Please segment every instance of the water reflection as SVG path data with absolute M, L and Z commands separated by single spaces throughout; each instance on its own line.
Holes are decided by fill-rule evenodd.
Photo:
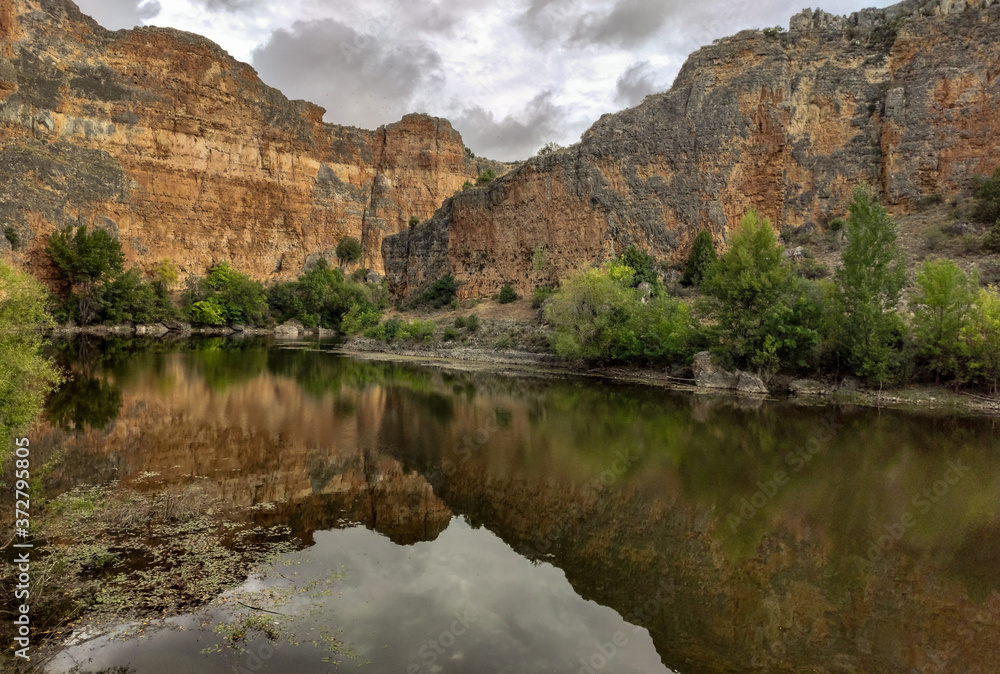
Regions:
M 145 350 L 105 348 L 93 371 L 121 388 L 120 421 L 104 433 L 71 433 L 55 424 L 39 444 L 62 445 L 67 461 L 48 478 L 53 491 L 100 479 L 156 473 L 168 484 L 208 478 L 231 505 L 277 504 L 255 515 L 263 522 L 288 524 L 321 565 L 333 560 L 351 567 L 352 601 L 337 606 L 331 618 L 377 663 L 406 668 L 399 654 L 448 627 L 456 596 L 475 591 L 475 605 L 502 617 L 468 643 L 510 671 L 583 671 L 589 658 L 629 623 L 648 629 L 656 660 L 682 672 L 771 671 L 996 671 L 1000 664 L 1000 442 L 994 420 L 920 415 L 853 408 L 804 408 L 778 402 L 749 407 L 727 400 L 591 381 L 452 372 L 384 362 L 362 362 L 320 350 L 217 341 Z M 631 639 L 612 671 L 655 671 L 640 638 Z M 498 671 L 464 659 L 447 664 L 444 671 Z M 389 645 L 381 661 L 369 634 Z M 368 528 L 331 531 L 354 521 Z

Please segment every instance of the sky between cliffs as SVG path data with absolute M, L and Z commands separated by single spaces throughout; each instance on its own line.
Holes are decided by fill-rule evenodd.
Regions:
M 251 63 L 264 81 L 291 97 L 313 101 L 327 109 L 326 121 L 372 129 L 399 119 L 406 112 L 424 112 L 448 118 L 475 153 L 500 160 L 525 159 L 548 141 L 571 145 L 602 114 L 637 105 L 647 94 L 666 91 L 689 53 L 712 40 L 744 29 L 783 25 L 802 8 L 802 0 L 497 0 L 488 3 L 465 0 L 149 0 L 76 0 L 83 11 L 111 29 L 145 25 L 168 26 L 197 33 L 214 40 L 238 59 Z M 824 10 L 844 15 L 867 6 L 888 7 L 888 1 L 826 0 Z

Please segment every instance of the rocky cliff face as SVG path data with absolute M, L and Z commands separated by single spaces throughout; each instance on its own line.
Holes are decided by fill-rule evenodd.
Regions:
M 747 30 L 699 50 L 688 59 L 671 89 L 621 113 L 603 116 L 576 145 L 545 157 L 534 158 L 489 187 L 461 194 L 448 201 L 428 224 L 387 238 L 382 247 L 391 288 L 398 295 L 410 294 L 448 271 L 463 283 L 462 296 L 490 294 L 509 281 L 522 293 L 557 281 L 582 263 L 600 261 L 635 243 L 665 262 L 683 260 L 699 230 L 709 227 L 719 246 L 747 208 L 754 206 L 778 225 L 806 226 L 843 213 L 852 188 L 862 180 L 872 184 L 893 210 L 908 210 L 922 195 L 949 195 L 967 190 L 972 174 L 991 172 L 1000 162 L 1000 6 L 992 0 L 910 0 L 882 10 L 864 10 L 845 18 L 807 10 L 791 19 L 789 32 Z
M 323 123 L 324 109 L 303 101 L 291 101 L 259 80 L 255 71 L 204 38 L 174 30 L 151 28 L 109 32 L 84 15 L 68 0 L 0 0 L 0 229 L 12 233 L 0 238 L 0 247 L 40 275 L 45 276 L 44 242 L 53 228 L 80 223 L 110 229 L 121 238 L 128 263 L 146 266 L 170 257 L 185 274 L 201 275 L 209 265 L 224 259 L 261 280 L 294 277 L 308 261 L 322 255 L 330 257 L 342 236 L 356 236 L 364 243 L 364 265 L 382 271 L 381 238 L 405 228 L 410 217 L 426 218 L 465 182 L 487 168 L 504 169 L 495 162 L 467 159 L 461 137 L 446 120 L 416 114 L 374 131 Z

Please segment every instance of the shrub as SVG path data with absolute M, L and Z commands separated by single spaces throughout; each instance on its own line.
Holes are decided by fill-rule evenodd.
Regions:
M 173 316 L 175 312 L 164 291 L 159 291 L 158 287 L 142 278 L 138 270 L 133 268 L 100 287 L 97 294 L 98 316 L 101 321 L 112 324 L 119 324 L 128 322 L 143 323 L 151 323 Z
M 432 342 L 436 327 L 433 321 L 415 321 L 409 324 L 396 316 L 364 330 L 364 336 L 368 338 L 386 342 L 411 340 L 415 341 Z
M 540 246 L 533 249 L 532 258 L 532 268 L 536 271 L 541 271 L 549 266 L 549 257 L 547 249 L 544 247 Z
M 459 334 L 456 328 L 449 326 L 444 330 L 443 335 L 443 341 L 452 341 L 457 339 Z
M 490 169 L 483 172 L 477 177 L 476 182 L 476 186 L 486 186 L 492 183 L 496 179 L 496 175 L 494 171 Z
M 341 239 L 336 248 L 336 255 L 340 264 L 343 265 L 352 263 L 361 259 L 363 250 L 361 244 L 356 237 L 346 236 Z
M 473 333 L 479 330 L 480 326 L 480 320 L 478 316 L 471 313 L 465 320 L 465 326 L 468 332 Z
M 654 258 L 649 254 L 633 245 L 626 249 L 620 258 L 622 262 L 634 271 L 633 287 L 637 286 L 641 283 L 645 282 L 650 284 L 654 294 L 658 294 L 660 283 L 659 275 L 656 269 L 656 263 Z
M 502 304 L 512 303 L 520 298 L 510 283 L 505 283 L 501 289 L 498 298 L 498 302 Z
M 811 258 L 804 258 L 794 265 L 794 271 L 798 277 L 811 280 L 816 280 L 824 278 L 828 276 L 830 272 L 826 266 L 819 262 Z
M 253 280 L 247 275 L 230 266 L 228 262 L 222 262 L 210 268 L 207 278 L 190 284 L 185 294 L 185 305 L 192 322 L 211 325 L 236 324 L 262 325 L 267 321 L 269 313 L 268 301 L 261 283 Z
M 545 301 L 554 294 L 555 291 L 549 286 L 541 286 L 534 290 L 531 304 L 532 308 L 537 309 L 541 308 Z
M 268 304 L 278 320 L 283 321 L 298 319 L 305 325 L 342 330 L 341 320 L 355 305 L 359 307 L 359 312 L 372 311 L 377 313 L 388 305 L 382 286 L 377 290 L 369 285 L 346 279 L 340 269 L 331 268 L 325 259 L 321 258 L 313 268 L 303 273 L 295 282 L 272 285 L 268 293 Z
M 926 231 L 924 235 L 924 239 L 925 247 L 930 251 L 937 251 L 946 240 L 946 235 L 940 227 L 935 226 Z
M 987 223 L 995 222 L 1000 219 L 1000 166 L 994 172 L 991 178 L 986 179 L 977 175 L 974 180 L 974 193 L 977 199 L 972 216 L 976 221 Z
M 20 241 L 20 237 L 18 231 L 14 228 L 9 226 L 5 228 L 4 233 L 5 237 L 13 249 L 17 249 Z
M 905 280 L 905 269 L 901 252 L 897 244 L 896 226 L 868 188 L 863 186 L 855 189 L 846 228 L 846 244 L 836 276 L 841 318 L 838 335 L 844 360 L 854 373 L 865 378 L 883 383 L 891 379 L 899 364 L 899 346 L 904 327 L 896 309 Z
M 124 259 L 120 242 L 102 229 L 89 233 L 84 225 L 75 229 L 71 226 L 51 234 L 46 250 L 61 276 L 69 284 L 71 296 L 76 290 L 76 312 L 82 324 L 87 325 L 97 316 L 98 310 L 96 295 L 100 284 L 112 279 L 123 271 Z
M 820 341 L 818 329 L 820 309 L 813 301 L 805 283 L 794 276 L 769 219 L 761 217 L 752 208 L 741 220 L 739 229 L 731 236 L 730 250 L 710 267 L 702 283 L 702 288 L 710 300 L 718 325 L 720 340 L 717 350 L 723 360 L 743 368 L 751 368 L 765 372 L 774 372 L 782 367 L 800 369 L 806 367 Z
M 994 253 L 1000 253 L 1000 219 L 998 219 L 991 227 L 983 243 L 983 247 L 986 251 Z
M 408 223 L 410 228 L 417 226 L 420 222 L 420 218 L 414 215 L 412 215 L 409 219 Z
M 835 217 L 829 222 L 828 226 L 830 231 L 837 232 L 841 231 L 845 227 L 845 223 L 844 219 L 839 217 Z
M 465 181 L 462 186 L 462 190 L 465 191 L 469 189 L 471 189 L 475 187 L 472 182 L 468 181 Z
M 936 193 L 922 197 L 916 201 L 916 206 L 919 211 L 924 211 L 936 205 L 943 204 L 945 200 L 943 195 L 939 193 Z
M 773 26 L 775 27 L 766 28 L 762 31 L 765 36 L 770 39 L 776 39 L 780 37 L 784 32 L 784 28 L 781 26 Z
M 421 305 L 427 305 L 434 308 L 440 308 L 450 304 L 453 300 L 457 299 L 457 292 L 459 285 L 450 273 L 437 280 L 417 298 L 416 304 Z
M 686 306 L 675 299 L 661 296 L 645 304 L 638 301 L 632 287 L 622 283 L 606 270 L 592 268 L 578 273 L 566 280 L 546 308 L 546 318 L 554 329 L 553 348 L 560 356 L 602 362 L 652 362 L 676 360 L 685 357 L 691 317 Z
M 364 305 L 360 303 L 355 303 L 343 317 L 340 323 L 340 331 L 345 334 L 350 335 L 358 334 L 363 332 L 367 329 L 377 325 L 381 317 L 381 311 L 370 305 Z
M 711 232 L 707 229 L 701 231 L 696 237 L 683 274 L 682 282 L 687 285 L 700 285 L 708 269 L 717 259 Z
M 154 284 L 160 286 L 165 291 L 171 286 L 177 283 L 179 276 L 178 266 L 166 257 L 153 265 L 150 271 L 150 276 Z
M 465 317 L 461 316 L 457 316 L 454 320 L 454 327 L 457 329 L 463 329 L 466 325 L 466 321 Z

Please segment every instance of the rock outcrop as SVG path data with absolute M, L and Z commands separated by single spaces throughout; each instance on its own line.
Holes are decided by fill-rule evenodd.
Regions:
M 792 18 L 788 32 L 746 30 L 691 54 L 669 92 L 649 97 L 637 107 L 600 118 L 575 146 L 530 160 L 490 186 L 454 196 L 426 225 L 386 238 L 383 249 L 391 290 L 398 295 L 408 295 L 447 272 L 464 284 L 459 293 L 466 297 L 495 293 L 507 281 L 521 294 L 557 281 L 580 265 L 614 256 L 633 243 L 664 261 L 683 260 L 700 229 L 709 228 L 719 246 L 747 208 L 753 206 L 780 226 L 802 226 L 842 214 L 854 185 L 865 180 L 898 213 L 929 194 L 953 195 L 968 189 L 973 174 L 991 172 L 1000 162 L 1000 8 L 993 0 L 909 0 L 888 8 L 864 10 L 843 18 L 808 10 Z
M 202 37 L 170 29 L 105 30 L 68 0 L 0 0 L 0 231 L 0 250 L 44 278 L 46 274 L 45 240 L 53 228 L 80 223 L 105 228 L 120 236 L 128 263 L 146 267 L 163 258 L 173 259 L 184 275 L 201 275 L 210 264 L 226 260 L 260 280 L 288 279 L 321 254 L 333 259 L 335 246 L 345 234 L 360 238 L 365 249 L 361 264 L 382 271 L 381 238 L 407 227 L 409 217 L 428 218 L 444 199 L 488 167 L 503 173 L 506 165 L 467 157 L 460 134 L 445 120 L 415 113 L 374 131 L 323 123 L 324 109 L 305 101 L 292 101 L 259 80 L 256 72 Z

